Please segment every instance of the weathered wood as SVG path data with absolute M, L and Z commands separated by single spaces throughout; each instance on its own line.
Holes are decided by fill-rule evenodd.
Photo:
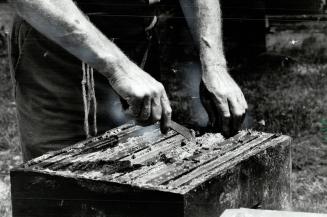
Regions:
M 196 138 L 196 143 L 189 142 L 173 130 L 166 135 L 162 135 L 157 125 L 144 128 L 132 125 L 125 125 L 104 134 L 59 151 L 49 153 L 33 160 L 11 171 L 13 213 L 14 217 L 31 216 L 138 216 L 166 216 L 209 217 L 218 216 L 227 208 L 248 207 L 261 206 L 268 209 L 287 209 L 290 204 L 290 138 L 286 136 L 247 131 L 243 131 L 234 137 L 226 140 L 219 134 L 206 134 Z
M 327 214 L 309 213 L 300 212 L 280 211 L 264 210 L 246 209 L 243 208 L 239 209 L 230 209 L 225 211 L 221 216 L 222 217 L 327 217 Z

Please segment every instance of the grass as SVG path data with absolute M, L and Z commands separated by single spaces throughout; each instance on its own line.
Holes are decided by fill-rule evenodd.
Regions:
M 22 162 L 19 145 L 17 133 L 16 115 L 15 104 L 12 95 L 12 89 L 10 73 L 9 72 L 8 59 L 5 55 L 1 55 L 0 60 L 0 217 L 11 217 L 10 183 L 9 170 Z M 3 33 L 8 32 L 11 20 L 12 13 L 11 12 L 7 5 L 0 4 L 0 30 L 1 28 L 0 34 L 5 34 Z M 0 44 L 0 54 L 5 54 L 7 51 L 5 44 Z
M 292 176 L 293 186 L 293 208 L 298 211 L 319 212 L 327 213 L 327 120 L 327 89 L 327 23 L 321 22 L 307 22 L 292 24 L 274 24 L 272 33 L 267 36 L 269 54 L 264 55 L 253 64 L 234 71 L 234 76 L 240 84 L 249 102 L 255 129 L 270 132 L 276 132 L 290 135 L 294 138 L 293 155 L 293 172 Z M 20 149 L 18 143 L 15 105 L 12 95 L 12 90 L 7 57 L 0 57 L 0 217 L 11 217 L 9 169 L 21 163 Z M 9 28 L 11 12 L 8 7 L 0 4 L 0 30 L 3 25 L 6 32 Z M 2 45 L 0 52 L 5 52 L 6 48 Z
M 240 73 L 238 77 L 250 105 L 255 125 L 255 129 L 270 132 L 275 132 L 290 135 L 294 138 L 293 151 L 293 173 L 292 178 L 293 208 L 298 211 L 317 212 L 327 213 L 327 159 L 326 126 L 327 110 L 327 23 L 306 22 L 294 24 L 276 24 L 274 28 L 275 32 L 267 36 L 268 49 L 269 55 L 262 55 L 259 66 L 251 68 L 252 72 L 245 75 Z

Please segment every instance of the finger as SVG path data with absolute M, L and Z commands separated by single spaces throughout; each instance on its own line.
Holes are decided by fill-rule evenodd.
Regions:
M 230 117 L 226 116 L 222 116 L 222 134 L 226 137 L 230 137 L 231 133 L 231 117 L 229 116 Z
M 140 113 L 140 120 L 142 121 L 146 121 L 150 119 L 151 113 L 151 97 L 147 96 L 145 98 L 144 96 L 143 107 Z
M 243 120 L 243 116 L 245 112 L 243 105 L 235 98 L 233 98 L 228 101 L 231 114 L 231 121 L 232 125 L 230 131 L 231 129 L 231 135 L 233 135 L 237 133 L 241 127 L 242 125 Z
M 153 123 L 157 122 L 157 121 L 161 120 L 162 111 L 161 102 L 161 97 L 155 96 L 156 97 L 152 98 L 151 109 L 151 119 Z
M 162 118 L 160 124 L 161 128 L 161 132 L 165 134 L 167 133 L 171 125 L 171 121 L 172 111 L 167 94 L 164 91 L 162 98 L 161 97 L 162 114 Z
M 240 96 L 238 98 L 238 102 L 243 105 L 244 111 L 244 115 L 243 113 L 241 120 L 243 126 L 244 124 L 244 122 L 246 118 L 246 116 L 248 109 L 248 104 L 245 98 L 243 93 L 241 92 Z
M 216 111 L 215 107 L 211 100 L 207 99 L 203 99 L 202 102 L 203 105 L 208 115 L 208 119 L 209 119 L 208 123 L 208 127 L 211 129 L 217 128 L 219 124 L 218 123 L 217 118 L 218 120 L 218 115 Z
M 248 104 L 246 99 L 243 93 L 241 93 L 241 97 L 240 95 L 239 99 L 241 102 L 244 108 L 244 110 L 247 110 L 248 108 Z
M 217 119 L 218 115 L 216 112 L 215 106 L 211 98 L 210 94 L 206 89 L 203 83 L 204 82 L 201 82 L 200 87 L 200 99 L 202 104 L 206 111 L 208 115 L 208 128 L 213 129 L 214 129 L 217 124 L 218 126 L 218 122 Z
M 218 114 L 220 114 L 221 118 L 221 124 L 222 132 L 224 136 L 229 137 L 230 135 L 231 120 L 231 116 L 227 99 L 219 103 L 215 97 L 215 103 Z
M 142 104 L 143 104 L 141 100 L 137 99 L 132 99 L 134 100 L 127 100 L 127 101 L 129 105 L 128 109 L 126 110 L 126 114 L 131 116 L 134 117 L 138 117 L 141 111 Z
M 241 128 L 244 129 L 246 117 L 247 116 L 248 106 L 247 102 L 242 92 L 241 95 L 238 99 L 239 102 L 242 103 L 242 104 L 244 108 L 244 114 L 242 115 L 241 122 L 242 123 Z

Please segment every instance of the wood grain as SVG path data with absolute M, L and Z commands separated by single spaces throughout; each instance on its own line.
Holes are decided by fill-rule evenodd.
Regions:
M 270 209 L 287 209 L 290 205 L 290 147 L 291 139 L 286 136 L 249 131 L 243 131 L 231 138 L 225 139 L 219 134 L 206 134 L 196 138 L 196 143 L 187 141 L 180 135 L 172 130 L 165 135 L 161 134 L 158 125 L 143 127 L 128 124 L 112 130 L 102 135 L 61 150 L 46 154 L 25 164 L 11 171 L 13 209 L 14 217 L 27 216 L 41 216 L 43 209 L 49 209 L 48 216 L 167 216 L 210 217 L 220 215 L 225 208 L 248 207 L 260 206 Z M 35 201 L 43 207 L 35 205 Z M 71 211 L 67 212 L 68 207 Z

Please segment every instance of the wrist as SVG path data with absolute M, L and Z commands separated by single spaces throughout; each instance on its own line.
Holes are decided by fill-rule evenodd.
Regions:
M 221 52 L 212 52 L 214 51 L 210 49 L 209 51 L 207 48 L 206 52 L 202 52 L 201 56 L 200 54 L 201 60 L 201 62 L 203 70 L 205 73 L 209 73 L 214 72 L 215 74 L 217 70 L 227 70 L 227 62 L 223 53 Z
M 215 62 L 210 64 L 206 63 L 202 64 L 202 75 L 203 77 L 207 77 L 213 75 L 218 76 L 216 75 L 221 75 L 228 74 L 228 68 L 226 62 Z
M 120 57 L 117 55 L 109 55 L 111 56 L 106 56 L 102 58 L 101 58 L 99 69 L 98 71 L 110 80 L 110 79 L 124 75 L 131 71 L 131 66 L 133 63 L 125 56 L 121 55 Z

